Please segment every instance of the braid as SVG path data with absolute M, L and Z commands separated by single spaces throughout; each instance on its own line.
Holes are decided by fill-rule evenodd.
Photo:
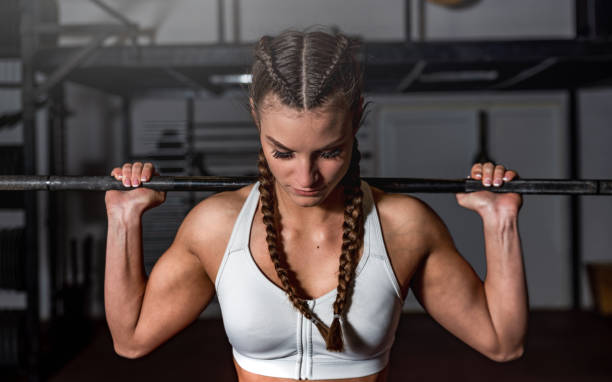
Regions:
M 263 36 L 259 42 L 255 54 L 256 58 L 263 62 L 267 73 L 272 80 L 273 88 L 281 95 L 283 99 L 289 100 L 291 106 L 298 107 L 300 104 L 298 100 L 295 96 L 295 92 L 292 90 L 287 81 L 280 73 L 277 68 L 277 66 L 270 52 L 270 42 L 271 38 L 268 36 Z
M 261 197 L 261 209 L 263 217 L 263 221 L 266 228 L 266 240 L 270 256 L 283 287 L 294 307 L 304 315 L 308 319 L 314 322 L 324 339 L 328 337 L 328 328 L 319 320 L 308 306 L 304 300 L 298 297 L 295 288 L 290 282 L 288 274 L 289 270 L 282 266 L 280 256 L 283 250 L 278 246 L 279 242 L 276 227 L 276 199 L 274 193 L 274 178 L 268 167 L 262 150 L 260 149 L 258 167 L 260 184 L 259 189 Z
M 359 163 L 361 155 L 358 149 L 358 143 L 355 139 L 353 150 L 351 165 L 343 181 L 345 197 L 345 204 L 341 255 L 340 256 L 337 295 L 333 307 L 334 317 L 329 331 L 329 335 L 326 339 L 327 349 L 335 351 L 343 351 L 343 344 L 342 331 L 339 318 L 345 316 L 348 310 L 348 299 L 351 294 L 358 254 L 363 242 L 363 228 L 364 224 L 363 209 L 363 194 L 360 185 L 360 172 Z
M 359 161 L 361 156 L 358 147 L 357 141 L 355 141 L 350 168 L 343 180 L 345 197 L 345 205 L 343 229 L 342 248 L 339 263 L 339 270 L 337 294 L 333 307 L 334 317 L 330 328 L 321 322 L 307 305 L 304 300 L 298 297 L 295 288 L 290 282 L 287 270 L 281 263 L 282 250 L 277 233 L 276 224 L 276 199 L 274 193 L 274 178 L 267 165 L 263 152 L 260 149 L 258 167 L 260 184 L 259 189 L 261 197 L 261 209 L 266 230 L 266 240 L 271 259 L 283 287 L 294 307 L 315 324 L 326 342 L 327 349 L 333 351 L 343 351 L 342 331 L 339 320 L 348 310 L 347 300 L 352 292 L 352 287 L 358 253 L 363 241 L 363 227 L 364 223 L 362 206 L 363 196 L 360 185 L 360 178 Z
M 318 79 L 319 87 L 314 93 L 314 95 L 308 105 L 309 108 L 316 107 L 315 100 L 323 100 L 322 94 L 325 94 L 329 87 L 333 85 L 333 81 L 338 79 L 333 74 L 335 73 L 336 69 L 346 53 L 349 46 L 349 41 L 344 35 L 337 35 L 337 43 L 330 63 L 320 79 Z M 306 101 L 304 101 L 304 105 L 306 105 Z

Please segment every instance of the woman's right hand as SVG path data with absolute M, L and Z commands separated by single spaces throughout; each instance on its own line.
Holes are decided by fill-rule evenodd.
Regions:
M 160 175 L 156 171 L 152 163 L 133 162 L 135 163 L 126 163 L 121 167 L 116 167 L 111 171 L 111 175 L 122 182 L 125 187 L 132 187 L 135 189 L 124 191 L 110 190 L 106 192 L 105 201 L 108 215 L 117 215 L 125 217 L 130 216 L 136 216 L 140 217 L 145 211 L 161 204 L 165 201 L 166 195 L 165 191 L 158 191 L 142 187 L 138 187 L 144 182 L 149 181 L 153 175 Z

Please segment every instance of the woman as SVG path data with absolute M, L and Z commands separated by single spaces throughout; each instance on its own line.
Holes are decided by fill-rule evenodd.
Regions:
M 105 294 L 106 315 L 117 353 L 130 358 L 145 355 L 195 320 L 217 292 L 239 381 L 270 381 L 304 379 L 366 381 L 385 381 L 391 347 L 404 299 L 410 288 L 432 318 L 466 343 L 494 361 L 513 360 L 522 354 L 527 322 L 527 296 L 516 217 L 522 203 L 520 195 L 483 192 L 456 195 L 459 204 L 480 214 L 483 221 L 488 272 L 484 284 L 458 253 L 443 222 L 426 204 L 411 196 L 387 194 L 360 181 L 356 135 L 363 112 L 361 72 L 353 54 L 354 45 L 346 36 L 317 32 L 286 32 L 274 38 L 264 36 L 256 46 L 250 91 L 251 111 L 261 139 L 258 183 L 236 191 L 220 193 L 200 202 L 185 218 L 171 247 L 161 256 L 148 278 L 142 265 L 141 218 L 144 211 L 163 202 L 166 194 L 142 188 L 107 192 L 108 230 Z M 110 173 L 127 186 L 137 187 L 156 173 L 151 163 L 128 163 Z M 474 164 L 469 175 L 489 186 L 499 186 L 517 175 L 501 165 Z

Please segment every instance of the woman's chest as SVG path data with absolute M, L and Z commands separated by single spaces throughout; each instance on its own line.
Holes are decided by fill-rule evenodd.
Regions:
M 337 287 L 342 247 L 342 237 L 341 228 L 327 227 L 328 231 L 337 233 L 333 235 L 308 235 L 292 233 L 275 232 L 277 237 L 268 237 L 265 226 L 256 214 L 250 234 L 249 247 L 253 259 L 260 271 L 272 282 L 280 288 L 285 289 L 276 267 L 287 269 L 287 279 L 302 298 L 313 299 L 324 295 Z M 406 296 L 412 279 L 422 262 L 427 252 L 421 235 L 416 231 L 399 233 L 389 228 L 385 221 L 381 218 L 379 231 L 366 223 L 366 233 L 357 258 L 352 260 L 357 268 L 365 246 L 380 248 L 385 252 L 377 254 L 387 256 L 394 275 L 402 291 L 402 297 Z M 270 252 L 268 240 L 273 240 L 273 251 Z
M 339 226 L 336 230 L 337 234 L 322 235 L 302 232 L 275 232 L 276 236 L 268 236 L 264 224 L 254 221 L 250 235 L 249 246 L 250 253 L 259 270 L 272 282 L 280 288 L 285 289 L 284 282 L 290 283 L 296 290 L 300 298 L 309 299 L 315 299 L 335 289 L 338 283 L 339 261 L 342 248 L 342 239 Z M 286 273 L 282 271 L 278 269 L 284 269 Z

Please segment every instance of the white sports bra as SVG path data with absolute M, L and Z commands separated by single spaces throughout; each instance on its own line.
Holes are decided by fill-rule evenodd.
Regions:
M 249 248 L 250 231 L 259 200 L 259 183 L 256 183 L 245 202 L 236 221 L 215 281 L 216 292 L 220 303 L 225 330 L 233 349 L 233 356 L 240 367 L 250 372 L 266 376 L 297 379 L 328 379 L 360 377 L 377 373 L 387 365 L 402 307 L 401 290 L 390 263 L 384 244 L 379 221 L 369 186 L 363 181 L 361 186 L 364 194 L 364 211 L 366 215 L 363 253 L 356 269 L 354 287 L 349 310 L 346 316 L 341 322 L 344 338 L 344 352 L 331 352 L 326 349 L 325 342 L 313 323 L 294 308 L 284 291 L 266 277 L 254 261 Z M 337 292 L 333 290 L 317 299 L 307 300 L 308 306 L 329 326 L 332 320 L 332 308 Z

